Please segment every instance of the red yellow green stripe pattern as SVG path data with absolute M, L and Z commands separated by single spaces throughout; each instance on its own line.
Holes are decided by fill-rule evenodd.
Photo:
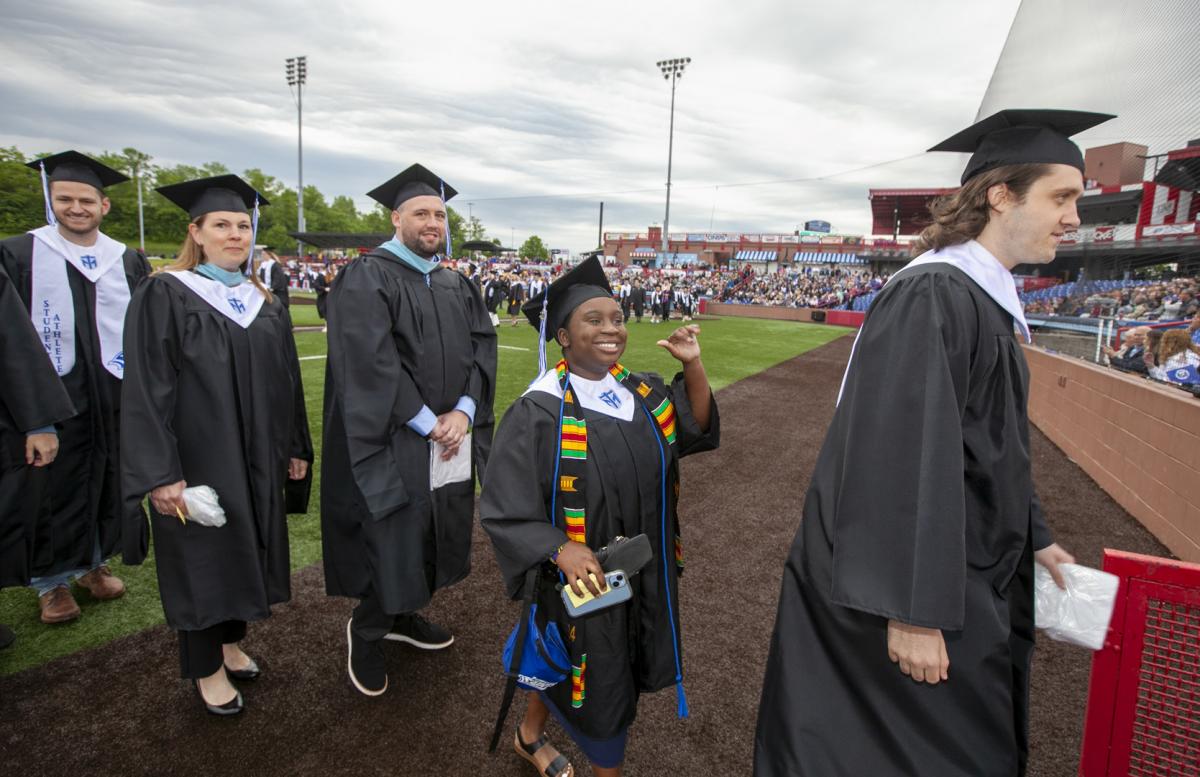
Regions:
M 668 443 L 673 444 L 676 439 L 676 417 L 674 405 L 669 399 L 664 399 L 660 405 L 652 411 Z
M 630 372 L 618 363 L 611 366 L 609 372 L 618 382 L 623 382 L 630 376 Z
M 572 508 L 564 506 L 564 515 L 566 523 L 566 532 L 569 539 L 576 542 L 586 543 L 586 527 L 585 510 L 582 508 Z
M 581 656 L 580 666 L 572 666 L 572 696 L 571 703 L 573 708 L 578 708 L 582 707 L 583 702 L 586 697 L 586 676 L 587 655 L 586 653 Z
M 578 419 L 564 415 L 561 424 L 561 454 L 563 458 L 585 460 L 587 456 L 587 439 L 586 420 Z

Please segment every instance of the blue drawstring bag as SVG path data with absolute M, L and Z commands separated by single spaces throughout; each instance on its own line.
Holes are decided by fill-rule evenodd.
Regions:
M 570 673 L 570 657 L 556 623 L 548 622 L 539 630 L 537 616 L 537 604 L 531 604 L 527 618 L 523 624 L 518 624 L 509 636 L 504 649 L 503 658 L 506 673 L 516 675 L 516 685 L 529 690 L 544 691 L 566 679 Z M 514 666 L 514 654 L 522 631 L 525 631 L 519 658 L 519 666 Z
M 548 622 L 540 623 L 535 602 L 541 571 L 539 566 L 528 570 L 523 593 L 523 605 L 521 617 L 506 642 L 503 654 L 503 665 L 507 679 L 504 695 L 488 751 L 495 752 L 517 686 L 536 691 L 543 691 L 566 679 L 571 673 L 570 656 L 556 623 Z

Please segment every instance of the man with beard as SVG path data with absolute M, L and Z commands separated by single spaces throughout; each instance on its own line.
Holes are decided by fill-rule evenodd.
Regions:
M 146 257 L 101 233 L 100 225 L 111 206 L 103 187 L 129 180 L 126 176 L 77 152 L 69 151 L 32 162 L 28 166 L 42 172 L 48 225 L 0 242 L 0 267 L 10 276 L 37 330 L 51 362 L 77 412 L 60 425 L 58 458 L 46 468 L 46 488 L 38 503 L 31 586 L 37 591 L 43 623 L 61 623 L 78 618 L 81 612 L 68 587 L 73 580 L 98 600 L 115 599 L 124 593 L 124 584 L 112 574 L 105 562 L 120 546 L 121 506 L 118 477 L 119 400 L 124 364 L 122 341 L 125 313 L 134 287 L 150 273 Z
M 368 194 L 390 209 L 396 237 L 346 265 L 329 297 L 329 355 L 326 376 L 322 493 L 322 533 L 327 594 L 360 599 L 347 625 L 348 673 L 354 688 L 371 697 L 386 692 L 388 679 L 380 640 L 389 639 L 432 651 L 450 646 L 453 635 L 419 615 L 436 590 L 460 581 L 468 574 L 476 474 L 481 480 L 491 439 L 496 368 L 496 335 L 479 292 L 470 280 L 438 263 L 449 241 L 446 201 L 457 193 L 436 175 L 417 163 Z
M 1075 201 L 1084 193 L 1084 156 L 1069 137 L 1113 117 L 1075 111 L 1007 110 L 993 115 L 930 150 L 973 153 L 957 191 L 931 204 L 932 221 L 914 248 L 924 252 L 890 279 L 871 306 L 852 352 L 835 414 L 813 472 L 797 536 L 787 559 L 758 718 L 754 770 L 755 777 L 838 777 L 920 775 L 924 777 L 1011 777 L 1026 773 L 1030 666 L 1034 647 L 1033 584 L 1035 559 L 1063 586 L 1059 565 L 1074 559 L 1051 539 L 1031 475 L 1027 406 L 1029 372 L 1013 328 L 1028 342 L 1029 331 L 1010 271 L 1018 264 L 1051 262 L 1062 236 L 1080 225 Z

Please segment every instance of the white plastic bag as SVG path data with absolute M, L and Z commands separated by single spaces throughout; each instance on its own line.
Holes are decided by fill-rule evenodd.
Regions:
M 1050 638 L 1099 651 L 1103 646 L 1115 604 L 1119 578 L 1113 574 L 1079 565 L 1066 563 L 1058 565 L 1066 584 L 1066 590 L 1060 589 L 1044 566 L 1035 563 L 1035 623 L 1037 628 L 1043 629 Z
M 223 526 L 226 522 L 226 515 L 219 502 L 218 496 L 214 489 L 208 486 L 187 487 L 182 494 L 188 511 L 187 521 L 196 523 L 202 526 L 215 527 Z
M 431 442 L 430 447 L 430 489 L 435 490 L 445 485 L 466 481 L 471 478 L 472 452 L 472 433 L 468 432 L 460 444 L 457 454 L 448 461 L 443 461 L 442 456 L 446 449 L 441 443 Z

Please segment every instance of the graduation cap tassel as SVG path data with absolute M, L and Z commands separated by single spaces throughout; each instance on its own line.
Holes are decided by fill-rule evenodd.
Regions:
M 451 259 L 451 243 L 450 224 L 448 206 L 446 205 L 445 190 L 445 183 L 439 179 L 440 194 L 443 204 L 447 209 L 446 232 L 446 259 Z
M 48 179 L 44 162 L 39 165 L 44 198 L 45 212 L 47 223 L 52 226 L 57 226 L 57 220 L 53 212 Z
M 689 717 L 689 708 L 682 681 L 681 679 L 676 685 L 677 693 L 677 714 L 680 719 L 684 719 Z
M 252 236 L 245 271 L 245 276 L 250 277 L 253 273 L 253 263 L 259 220 L 259 199 L 256 194 L 252 214 Z
M 546 337 L 545 337 L 547 325 L 549 289 L 547 288 L 543 293 L 544 295 L 539 327 L 539 370 L 538 375 L 540 376 L 546 372 L 547 368 L 546 345 Z

